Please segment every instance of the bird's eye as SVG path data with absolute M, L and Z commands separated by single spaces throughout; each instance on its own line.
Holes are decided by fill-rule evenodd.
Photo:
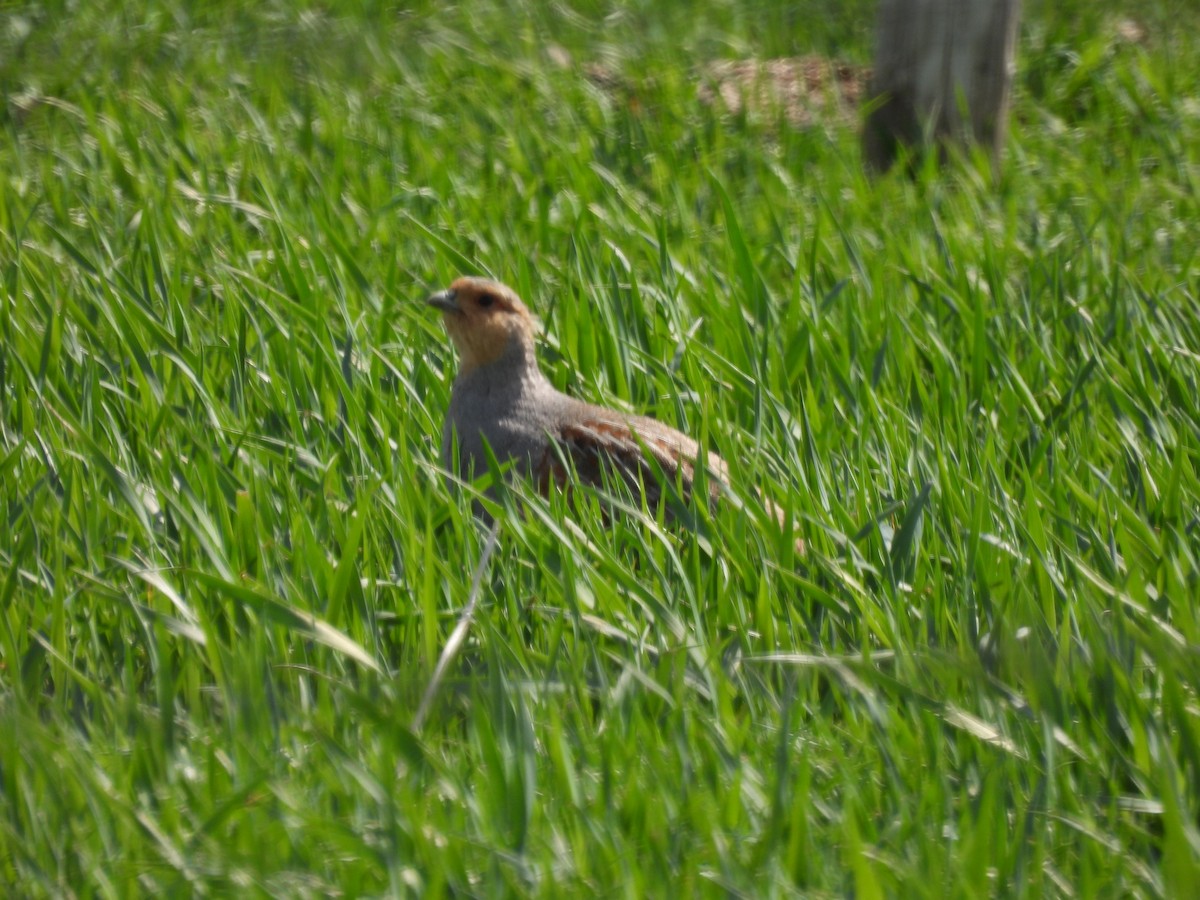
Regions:
M 492 306 L 496 303 L 496 298 L 493 294 L 487 293 L 479 295 L 477 302 L 480 307 L 484 308 L 488 308 Z

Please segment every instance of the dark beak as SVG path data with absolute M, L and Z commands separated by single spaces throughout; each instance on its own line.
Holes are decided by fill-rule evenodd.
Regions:
M 460 312 L 461 310 L 456 299 L 456 291 L 449 289 L 432 294 L 425 300 L 428 305 L 436 307 L 446 312 Z

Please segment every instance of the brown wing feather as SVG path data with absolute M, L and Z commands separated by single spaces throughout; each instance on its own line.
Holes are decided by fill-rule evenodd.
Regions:
M 663 489 L 654 462 L 666 477 L 681 484 L 685 499 L 690 498 L 699 448 L 690 438 L 653 420 L 639 417 L 626 419 L 599 413 L 563 425 L 552 436 L 554 444 L 547 449 L 535 468 L 535 477 L 543 492 L 551 487 L 566 488 L 573 480 L 563 459 L 568 460 L 578 481 L 595 486 L 602 486 L 606 478 L 619 477 L 635 492 L 644 486 L 648 503 L 655 506 L 660 501 Z M 725 478 L 725 463 L 713 454 L 706 454 L 713 477 L 709 484 L 710 500 L 715 501 L 719 493 L 718 479 Z
M 545 494 L 552 488 L 569 491 L 576 482 L 603 487 L 606 478 L 619 477 L 636 493 L 644 485 L 648 505 L 655 507 L 660 502 L 664 486 L 659 483 L 659 473 L 647 457 L 647 450 L 673 486 L 677 477 L 682 487 L 685 502 L 690 500 L 700 448 L 691 438 L 655 420 L 641 417 L 626 419 L 601 412 L 561 426 L 533 470 L 540 491 Z M 712 453 L 706 453 L 710 507 L 718 501 L 721 484 L 728 482 L 728 466 L 722 458 Z M 782 525 L 786 522 L 783 512 L 770 499 L 762 498 L 768 514 Z M 806 555 L 805 542 L 798 537 L 795 541 L 796 553 Z

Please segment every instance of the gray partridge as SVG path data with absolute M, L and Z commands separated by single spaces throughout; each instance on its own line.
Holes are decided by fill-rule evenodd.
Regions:
M 707 469 L 710 500 L 715 501 L 728 472 L 725 462 L 715 454 L 705 453 L 690 437 L 653 419 L 627 414 L 579 401 L 555 389 L 539 369 L 535 353 L 535 325 L 526 307 L 511 289 L 496 281 L 462 276 L 446 290 L 431 295 L 427 302 L 443 312 L 444 325 L 460 356 L 460 366 L 453 387 L 442 439 L 442 465 L 465 478 L 488 471 L 484 441 L 500 463 L 512 461 L 519 472 L 533 479 L 544 494 L 553 486 L 569 487 L 577 481 L 596 487 L 616 475 L 635 491 L 644 490 L 652 509 L 662 496 L 662 476 L 681 486 L 685 498 L 690 496 L 699 459 Z

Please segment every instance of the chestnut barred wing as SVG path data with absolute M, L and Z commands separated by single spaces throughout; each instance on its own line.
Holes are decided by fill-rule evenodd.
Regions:
M 534 476 L 542 493 L 553 487 L 565 489 L 578 482 L 598 488 L 618 477 L 636 494 L 644 487 L 648 504 L 655 507 L 663 494 L 662 477 L 681 486 L 684 500 L 689 500 L 692 492 L 698 448 L 691 439 L 653 420 L 645 419 L 626 420 L 615 417 L 598 416 L 560 426 L 535 467 Z M 719 479 L 725 476 L 724 462 L 711 454 L 707 454 L 710 468 L 708 487 L 711 503 L 719 496 Z

